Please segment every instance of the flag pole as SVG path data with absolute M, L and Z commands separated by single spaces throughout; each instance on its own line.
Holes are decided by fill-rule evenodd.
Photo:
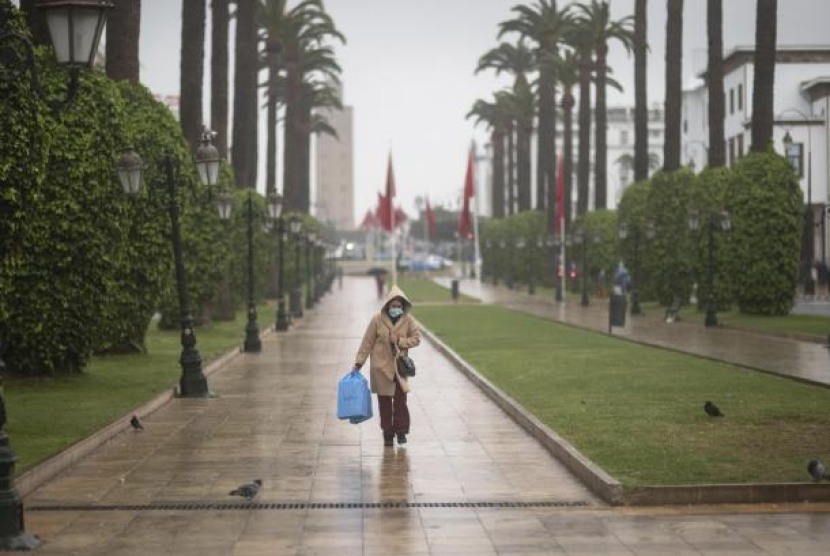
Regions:
M 474 237 L 474 269 L 476 280 L 481 280 L 481 255 L 479 233 L 479 227 L 478 216 L 479 210 L 478 171 L 477 164 L 479 160 L 477 153 L 475 140 L 472 140 L 472 147 L 474 163 L 474 177 L 473 181 L 474 189 L 473 193 L 474 201 L 473 219 Z

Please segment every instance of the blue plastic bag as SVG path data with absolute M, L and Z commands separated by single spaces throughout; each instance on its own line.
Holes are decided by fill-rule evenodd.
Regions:
M 343 420 L 347 419 L 353 424 L 357 424 L 369 419 L 373 416 L 371 397 L 367 381 L 358 370 L 354 370 L 341 379 L 338 386 L 338 395 L 337 414 L 338 418 Z

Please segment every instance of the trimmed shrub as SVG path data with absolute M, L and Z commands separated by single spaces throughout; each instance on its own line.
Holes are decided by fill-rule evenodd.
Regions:
M 732 216 L 734 253 L 736 265 L 735 280 L 735 293 L 741 312 L 750 314 L 781 315 L 788 314 L 793 305 L 797 279 L 803 226 L 804 200 L 797 178 L 787 160 L 772 152 L 748 154 L 735 166 L 726 205 Z
M 618 221 L 620 225 L 625 224 L 628 232 L 626 239 L 619 241 L 619 251 L 636 287 L 640 300 L 656 299 L 653 284 L 648 253 L 651 247 L 651 241 L 647 236 L 648 226 L 655 223 L 648 210 L 648 200 L 651 193 L 651 181 L 644 181 L 631 184 L 625 191 L 618 206 Z
M 587 276 L 593 289 L 601 289 L 607 291 L 611 286 L 615 270 L 620 259 L 617 226 L 617 215 L 615 211 L 603 210 L 587 213 L 577 218 L 572 225 L 571 238 L 577 230 L 585 231 Z M 582 247 L 575 244 L 571 249 L 572 259 L 580 261 L 581 267 Z M 598 238 L 598 243 L 594 240 Z

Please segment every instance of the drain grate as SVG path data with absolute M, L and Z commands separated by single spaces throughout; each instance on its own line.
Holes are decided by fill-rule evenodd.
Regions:
M 382 502 L 231 502 L 211 501 L 157 502 L 148 504 L 106 505 L 41 505 L 27 506 L 26 510 L 32 512 L 110 511 L 205 511 L 228 510 L 314 510 L 337 509 L 383 509 L 438 508 L 556 508 L 585 507 L 590 505 L 586 501 L 557 500 L 553 501 L 479 501 L 433 502 L 386 501 Z

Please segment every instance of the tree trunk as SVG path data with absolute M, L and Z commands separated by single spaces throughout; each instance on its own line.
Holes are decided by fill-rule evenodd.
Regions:
M 37 0 L 20 0 L 20 10 L 25 13 L 27 23 L 31 32 L 34 44 L 40 46 L 49 46 L 52 44 L 47 24 L 45 19 L 44 12 L 36 7 Z
M 591 54 L 587 52 L 581 55 L 579 68 L 580 76 L 580 91 L 578 119 L 579 123 L 579 138 L 577 176 L 578 192 L 577 215 L 587 214 L 589 203 L 590 167 L 591 106 L 590 98 L 591 64 Z
M 575 105 L 575 100 L 572 93 L 572 90 L 568 89 L 563 96 L 562 103 L 564 113 L 563 116 L 563 171 L 564 175 L 563 186 L 563 196 L 565 228 L 569 227 L 572 217 L 573 177 L 573 109 Z
M 595 149 L 595 210 L 605 210 L 607 206 L 607 138 L 606 83 L 607 45 L 601 43 L 596 50 L 596 105 L 595 116 L 596 120 L 595 129 L 596 144 Z
M 497 128 L 492 133 L 491 141 L 493 148 L 493 154 L 492 169 L 493 173 L 492 188 L 492 214 L 494 218 L 501 218 L 505 216 L 505 144 L 504 130 Z
M 507 186 L 508 188 L 508 199 L 507 216 L 515 214 L 516 203 L 515 195 L 516 191 L 515 182 L 515 158 L 516 154 L 515 139 L 515 131 L 516 127 L 515 123 L 511 123 L 508 129 L 508 138 L 507 142 L 508 154 L 507 158 L 508 166 Z
M 517 172 L 518 192 L 519 212 L 531 210 L 532 206 L 531 191 L 531 151 L 532 121 L 524 120 L 518 123 L 517 138 Z
M 665 119 L 664 171 L 671 172 L 678 170 L 681 165 L 681 130 L 682 108 L 682 44 L 683 16 L 683 0 L 668 0 L 668 6 L 666 56 L 666 78 L 664 115 Z
M 277 192 L 277 170 L 278 148 L 277 142 L 278 134 L 277 126 L 278 118 L 278 100 L 277 83 L 279 72 L 278 57 L 278 53 L 275 47 L 269 45 L 267 50 L 268 64 L 268 88 L 267 111 L 267 146 L 266 169 L 266 193 Z
M 202 105 L 202 98 L 204 66 L 204 51 L 206 17 L 205 0 L 182 0 L 182 22 L 180 72 L 180 122 L 182 130 L 193 152 L 198 148 L 201 128 L 203 124 Z
M 139 70 L 139 47 L 141 4 L 141 0 L 114 0 L 114 9 L 109 11 L 106 28 L 106 73 L 112 80 L 128 80 L 131 84 L 136 85 L 140 82 Z
M 765 152 L 771 143 L 772 139 L 774 116 L 774 90 L 777 37 L 777 0 L 757 0 L 755 61 L 754 66 L 753 108 L 752 117 L 752 143 L 751 148 L 753 152 Z
M 228 66 L 229 62 L 229 0 L 212 0 L 212 41 L 211 64 L 211 128 L 217 134 L 215 144 L 221 156 L 226 159 L 228 152 L 228 108 L 229 80 Z
M 543 65 L 540 71 L 539 104 L 538 111 L 538 125 L 536 187 L 537 196 L 536 205 L 537 210 L 544 211 L 547 207 L 549 223 L 553 218 L 553 205 L 549 192 L 553 190 L 555 182 L 556 154 L 555 139 L 556 122 L 555 111 L 555 76 L 552 68 Z
M 255 187 L 257 179 L 258 119 L 258 85 L 257 81 L 258 67 L 256 9 L 255 2 L 238 2 L 236 13 L 235 74 L 234 79 L 233 128 L 233 139 L 231 147 L 231 155 L 237 183 L 246 188 Z
M 634 49 L 635 65 L 635 147 L 634 180 L 638 182 L 647 180 L 649 176 L 649 149 L 647 71 L 648 48 L 647 35 L 647 0 L 636 0 L 635 9 Z
M 707 157 L 707 165 L 711 168 L 724 166 L 726 161 L 724 122 L 725 116 L 724 73 L 723 66 L 722 4 L 722 0 L 708 0 L 707 7 L 708 51 L 708 67 L 707 72 L 708 102 L 709 146 Z
M 311 202 L 310 179 L 310 172 L 311 162 L 310 158 L 311 148 L 311 135 L 310 124 L 312 111 L 310 106 L 303 102 L 301 108 L 301 116 L 297 140 L 298 140 L 298 165 L 297 169 L 299 188 L 299 209 L 302 214 L 310 214 Z
M 285 107 L 283 171 L 284 210 L 291 212 L 302 210 L 300 178 L 298 159 L 301 150 L 298 143 L 302 138 L 300 127 L 301 78 L 297 48 L 293 45 L 289 47 L 290 51 L 286 53 L 287 85 L 285 103 Z

